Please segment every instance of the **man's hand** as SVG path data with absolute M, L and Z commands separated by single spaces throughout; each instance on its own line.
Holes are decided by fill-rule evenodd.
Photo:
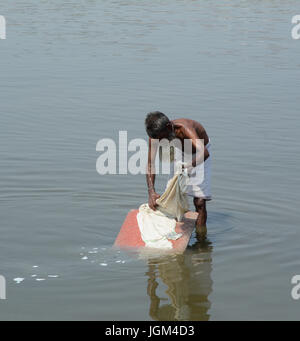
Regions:
M 187 170 L 187 174 L 190 175 L 194 167 L 190 164 L 186 164 L 184 165 L 183 166 L 183 170 L 186 169 Z
M 156 200 L 161 196 L 156 193 L 157 192 L 152 191 L 150 193 L 149 191 L 148 203 L 149 207 L 153 210 L 155 211 L 157 205 Z
M 178 172 L 180 168 L 182 173 L 186 168 L 187 172 L 187 173 L 189 176 L 192 171 L 194 167 L 193 166 L 191 163 L 184 162 L 178 161 L 177 166 L 177 170 Z

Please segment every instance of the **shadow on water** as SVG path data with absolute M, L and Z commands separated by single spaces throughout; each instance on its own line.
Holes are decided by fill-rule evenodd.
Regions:
M 209 310 L 211 306 L 208 296 L 211 294 L 213 282 L 211 278 L 212 266 L 212 252 L 213 248 L 210 242 L 207 240 L 203 242 L 198 242 L 188 247 L 184 254 L 180 254 L 155 258 L 148 260 L 148 270 L 146 273 L 148 280 L 147 293 L 150 299 L 149 315 L 153 320 L 162 321 L 183 321 L 187 320 L 192 321 L 208 321 L 210 318 Z M 167 287 L 166 293 L 168 298 L 160 297 L 158 292 L 163 284 Z

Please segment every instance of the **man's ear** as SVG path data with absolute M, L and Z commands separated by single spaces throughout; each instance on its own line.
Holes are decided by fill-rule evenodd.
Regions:
M 172 129 L 172 125 L 171 122 L 168 122 L 166 126 L 167 128 L 168 129 Z

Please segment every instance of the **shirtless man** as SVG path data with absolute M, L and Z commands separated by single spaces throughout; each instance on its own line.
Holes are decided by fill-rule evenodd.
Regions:
M 148 188 L 148 204 L 151 209 L 155 210 L 157 205 L 156 200 L 160 197 L 156 192 L 154 187 L 155 181 L 155 170 L 154 166 L 157 149 L 150 146 L 156 145 L 151 143 L 152 139 L 158 139 L 156 140 L 167 139 L 170 141 L 175 138 L 181 140 L 182 150 L 184 152 L 184 140 L 189 138 L 192 143 L 192 161 L 189 167 L 193 171 L 189 171 L 190 175 L 204 160 L 204 179 L 194 179 L 187 194 L 193 197 L 196 212 L 198 212 L 198 216 L 196 222 L 196 233 L 198 238 L 205 239 L 207 231 L 206 224 L 207 217 L 206 204 L 206 200 L 211 200 L 210 187 L 210 156 L 209 151 L 210 145 L 209 138 L 203 126 L 199 123 L 193 120 L 181 118 L 182 119 L 169 120 L 167 116 L 160 112 L 156 111 L 148 114 L 145 121 L 145 125 L 146 131 L 149 137 L 149 147 L 147 173 L 146 177 Z M 197 151 L 201 152 L 202 158 L 201 162 L 194 156 Z M 196 139 L 200 139 L 204 142 L 201 145 L 204 150 L 198 144 Z

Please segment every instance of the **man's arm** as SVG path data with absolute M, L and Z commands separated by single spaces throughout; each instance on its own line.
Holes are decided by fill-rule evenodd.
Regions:
M 200 164 L 204 161 L 209 157 L 209 153 L 207 149 L 204 144 L 204 140 L 199 139 L 198 135 L 194 129 L 186 128 L 184 128 L 184 133 L 186 137 L 187 138 L 191 140 L 193 148 L 194 147 L 196 151 L 196 155 L 192 158 L 191 162 L 186 165 L 186 169 L 187 168 L 195 167 Z
M 149 139 L 148 160 L 147 167 L 146 178 L 148 190 L 148 204 L 151 209 L 155 210 L 156 205 L 157 207 L 156 200 L 160 197 L 155 191 L 154 185 L 155 183 L 155 161 L 157 150 L 157 148 L 158 144 L 154 142 L 150 137 Z

